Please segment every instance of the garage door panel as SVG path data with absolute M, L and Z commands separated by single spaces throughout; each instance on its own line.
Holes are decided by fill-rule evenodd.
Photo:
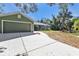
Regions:
M 3 26 L 4 30 L 2 31 L 7 32 L 26 32 L 31 31 L 31 25 L 26 23 L 20 23 L 8 22 L 4 22 L 4 28 Z

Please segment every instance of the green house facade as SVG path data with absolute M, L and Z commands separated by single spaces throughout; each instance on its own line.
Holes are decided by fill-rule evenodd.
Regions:
M 33 32 L 34 28 L 32 19 L 28 17 L 21 13 L 16 12 L 18 13 L 14 13 L 2 14 L 0 16 L 0 33 L 5 33 L 18 32 Z

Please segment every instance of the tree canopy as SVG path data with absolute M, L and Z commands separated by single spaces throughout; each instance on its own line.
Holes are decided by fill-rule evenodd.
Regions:
M 15 3 L 15 6 L 20 9 L 21 12 L 24 13 L 28 13 L 32 12 L 33 13 L 37 11 L 38 9 L 36 4 L 34 3 Z

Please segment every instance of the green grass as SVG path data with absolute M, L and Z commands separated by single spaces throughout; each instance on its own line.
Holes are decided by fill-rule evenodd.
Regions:
M 46 30 L 39 30 L 42 31 L 53 31 L 50 29 Z
M 77 33 L 70 33 L 77 36 L 79 36 L 79 32 L 75 32 Z
M 65 33 L 74 35 L 79 36 L 79 32 L 71 33 L 67 32 L 63 32 Z M 51 30 L 40 30 L 43 32 L 55 31 L 56 31 L 58 30 L 53 30 L 49 29 Z

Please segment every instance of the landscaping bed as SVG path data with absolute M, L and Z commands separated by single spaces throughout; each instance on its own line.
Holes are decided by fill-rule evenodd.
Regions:
M 59 31 L 44 31 L 44 33 L 45 33 L 50 37 L 54 39 L 63 43 L 65 43 L 74 47 L 79 48 L 79 37 L 76 36 L 69 33 L 67 33 Z

